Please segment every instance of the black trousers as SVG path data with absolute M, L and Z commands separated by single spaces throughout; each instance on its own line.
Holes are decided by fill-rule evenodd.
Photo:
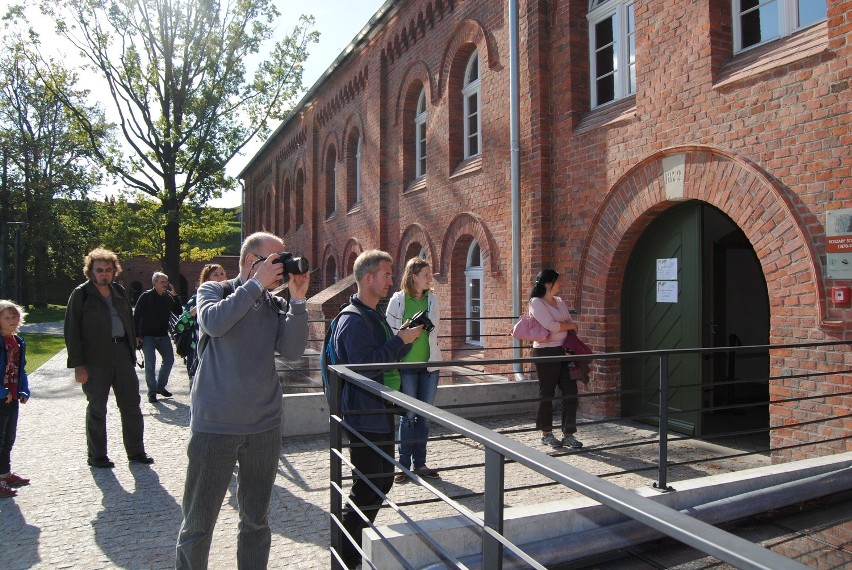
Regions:
M 539 401 L 536 418 L 536 428 L 547 433 L 553 430 L 553 403 L 552 399 L 555 395 L 557 385 L 563 398 L 561 404 L 561 417 L 562 433 L 567 434 L 572 434 L 576 432 L 577 398 L 578 391 L 575 381 L 570 378 L 569 362 L 558 363 L 535 363 L 539 384 Z M 552 356 L 563 356 L 566 352 L 561 347 L 534 348 L 531 354 L 535 357 Z
M 134 368 L 133 354 L 128 343 L 111 344 L 108 350 L 113 351 L 113 365 L 108 367 L 88 366 L 89 380 L 81 386 L 88 402 L 86 417 L 86 431 L 88 454 L 89 458 L 98 458 L 107 456 L 107 436 L 106 425 L 107 405 L 110 389 L 114 392 L 121 419 L 123 443 L 128 456 L 145 452 L 143 440 L 144 425 L 140 406 L 139 381 Z
M 389 492 L 393 484 L 394 468 L 392 463 L 364 444 L 356 436 L 351 436 L 350 459 L 354 466 L 380 490 L 385 494 Z M 365 480 L 352 473 L 355 479 L 349 495 L 350 500 L 368 517 L 371 524 L 374 520 L 385 497 L 372 490 Z M 360 545 L 362 530 L 368 526 L 348 503 L 344 507 L 342 516 L 344 528 Z M 360 432 L 390 457 L 394 457 L 394 432 L 382 433 Z M 342 556 L 348 567 L 352 568 L 360 562 L 361 558 L 354 546 L 344 536 Z

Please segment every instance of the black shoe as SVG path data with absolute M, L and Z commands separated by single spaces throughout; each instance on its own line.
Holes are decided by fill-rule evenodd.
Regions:
M 104 456 L 105 457 L 93 458 L 88 458 L 87 462 L 89 466 L 99 468 L 114 468 L 115 465 L 108 457 Z
M 148 397 L 149 404 L 150 403 L 156 403 L 158 400 L 156 394 L 150 394 Z
M 129 461 L 132 462 L 144 464 L 150 464 L 154 463 L 154 459 L 143 452 L 132 455 L 128 457 Z
M 173 394 L 164 388 L 158 391 L 158 394 L 163 396 L 164 397 L 169 398 L 173 396 Z

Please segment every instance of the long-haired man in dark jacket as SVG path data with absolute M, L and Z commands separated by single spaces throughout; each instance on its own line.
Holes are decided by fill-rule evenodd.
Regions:
M 92 251 L 85 257 L 83 271 L 88 280 L 74 289 L 68 301 L 65 318 L 64 333 L 68 356 L 66 365 L 75 370 L 75 380 L 80 383 L 88 401 L 86 417 L 86 431 L 89 466 L 111 469 L 114 465 L 107 455 L 106 415 L 109 392 L 113 389 L 121 417 L 123 442 L 130 461 L 147 464 L 154 462 L 145 452 L 143 441 L 143 419 L 140 407 L 139 382 L 134 368 L 136 338 L 129 298 L 124 288 L 112 281 L 121 271 L 117 255 L 109 250 L 99 248 Z

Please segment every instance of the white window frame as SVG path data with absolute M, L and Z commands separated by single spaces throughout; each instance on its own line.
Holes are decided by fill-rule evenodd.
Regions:
M 634 94 L 636 90 L 636 82 L 635 39 L 636 35 L 633 5 L 633 0 L 592 0 L 588 16 L 589 26 L 590 79 L 591 91 L 591 107 L 596 108 L 609 104 Z M 596 51 L 596 25 L 610 18 L 614 20 L 613 42 L 614 60 L 613 64 L 614 86 L 614 99 L 598 103 L 598 77 Z M 627 65 L 620 65 L 620 62 L 627 62 Z
M 484 334 L 482 317 L 484 313 L 483 276 L 483 270 L 481 264 L 481 250 L 477 241 L 475 239 L 469 247 L 466 258 L 465 271 L 465 283 L 466 297 L 465 302 L 466 330 L 465 335 L 467 344 L 481 346 L 483 334 Z M 479 280 L 479 314 L 474 316 L 472 309 L 472 304 L 471 287 L 474 280 Z M 474 320 L 478 321 L 479 325 L 479 339 L 472 339 L 471 325 Z M 478 265 L 474 265 L 473 255 L 474 251 L 479 251 Z
M 415 157 L 415 178 L 422 178 L 426 173 L 426 93 L 424 88 L 419 95 L 414 119 Z
M 763 39 L 759 42 L 746 47 L 742 47 L 742 0 L 732 0 L 732 10 L 734 45 L 734 53 L 739 53 L 792 34 L 799 30 L 821 23 L 823 19 L 801 25 L 799 19 L 799 0 L 759 0 L 759 5 L 749 12 L 774 4 L 778 7 L 778 35 Z M 808 0 L 816 2 L 820 0 Z
M 353 206 L 361 203 L 362 198 L 361 181 L 361 160 L 362 138 L 360 131 L 356 144 L 354 165 L 355 171 L 355 194 Z
M 463 145 L 464 153 L 463 158 L 467 159 L 481 154 L 482 148 L 481 123 L 481 112 L 480 79 L 481 73 L 477 49 L 471 55 L 466 65 L 462 90 L 463 108 L 464 138 Z M 475 136 L 477 143 L 476 152 L 471 152 L 470 143 Z M 475 115 L 476 125 L 475 131 L 471 131 L 470 118 Z M 470 111 L 471 101 L 476 101 L 476 111 Z M 471 77 L 475 65 L 476 77 Z
M 336 209 L 338 197 L 337 178 L 337 162 L 338 164 L 337 150 L 334 148 L 335 154 L 334 159 L 331 164 L 329 169 L 327 163 L 326 176 L 331 178 L 331 207 L 326 213 L 326 219 L 331 218 L 336 213 Z M 328 190 L 326 190 L 326 206 L 328 209 Z M 332 147 L 330 147 L 326 154 L 326 159 L 328 162 L 328 154 Z M 328 180 L 326 182 L 328 185 Z

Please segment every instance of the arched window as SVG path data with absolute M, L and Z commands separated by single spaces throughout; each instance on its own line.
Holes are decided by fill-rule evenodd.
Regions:
M 469 59 L 465 71 L 462 89 L 464 130 L 464 153 L 463 158 L 467 159 L 480 153 L 481 145 L 480 135 L 481 131 L 480 94 L 479 60 L 477 51 L 473 51 Z
M 636 92 L 635 47 L 635 28 L 633 0 L 592 0 L 588 17 L 589 23 L 590 61 L 592 106 L 596 107 L 628 96 Z
M 362 201 L 361 184 L 361 158 L 362 138 L 358 129 L 353 128 L 348 138 L 346 151 L 347 161 L 347 170 L 346 174 L 347 190 L 347 203 L 348 209 L 351 209 Z
M 420 93 L 418 100 L 414 118 L 415 144 L 415 178 L 423 177 L 426 173 L 426 93 L 424 88 Z
M 295 191 L 295 201 L 294 205 L 295 215 L 295 225 L 297 230 L 304 225 L 304 198 L 305 178 L 304 171 L 300 168 L 297 172 L 296 176 Z
M 481 262 L 481 254 L 478 242 L 474 240 L 468 250 L 465 269 L 466 297 L 465 311 L 466 321 L 466 340 L 469 344 L 482 345 L 482 284 L 483 272 Z
M 288 177 L 284 182 L 282 197 L 280 205 L 281 229 L 282 235 L 286 235 L 290 230 L 290 215 L 292 210 L 291 197 L 291 183 Z
M 337 266 L 334 258 L 330 256 L 326 261 L 325 270 L 325 282 L 324 286 L 327 288 L 337 282 L 339 278 L 337 271 Z
M 325 210 L 326 218 L 332 217 L 335 212 L 336 206 L 336 171 L 337 157 L 335 148 L 331 145 L 326 153 L 325 172 Z

